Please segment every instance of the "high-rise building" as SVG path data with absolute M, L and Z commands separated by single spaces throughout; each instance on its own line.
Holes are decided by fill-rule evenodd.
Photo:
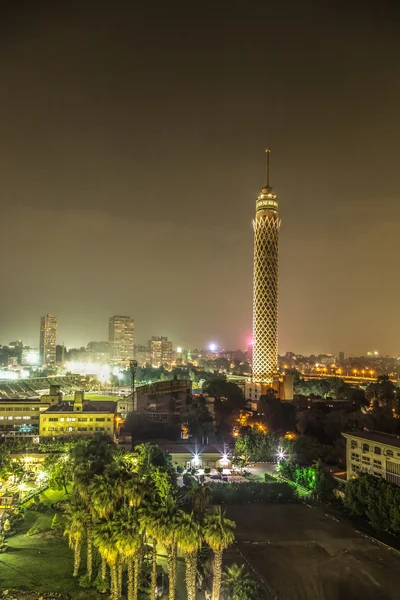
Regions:
M 151 366 L 156 368 L 162 366 L 170 366 L 172 362 L 173 353 L 172 348 L 172 342 L 166 337 L 157 337 L 153 336 L 149 342 L 150 362 Z
M 289 399 L 290 393 L 290 387 L 289 380 L 284 382 L 282 377 L 278 377 L 278 283 L 279 231 L 281 223 L 278 213 L 278 201 L 269 180 L 269 167 L 270 149 L 266 148 L 266 184 L 262 189 L 256 201 L 256 214 L 253 221 L 254 237 L 253 286 L 253 336 L 252 359 L 252 381 L 246 385 L 246 395 L 249 400 L 257 402 L 262 394 L 267 393 L 268 388 L 274 387 L 278 392 L 280 397 Z
M 144 366 L 148 361 L 149 363 L 149 348 L 148 346 L 140 345 L 135 345 L 134 352 L 134 356 L 139 366 Z
M 134 320 L 128 316 L 116 315 L 110 318 L 109 323 L 110 363 L 127 368 L 130 362 L 133 358 L 134 348 Z
M 41 364 L 44 366 L 54 366 L 56 363 L 56 348 L 57 326 L 57 318 L 49 314 L 45 316 L 41 317 L 40 334 L 40 354 Z

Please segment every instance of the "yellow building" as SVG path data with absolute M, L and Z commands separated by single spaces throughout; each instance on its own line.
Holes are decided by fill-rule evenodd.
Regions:
M 61 436 L 90 436 L 100 432 L 108 435 L 113 438 L 115 433 L 115 416 L 117 403 L 113 402 L 84 400 L 84 392 L 75 392 L 75 394 L 73 402 L 61 402 L 50 407 L 40 414 L 40 436 L 46 437 Z
M 45 411 L 52 405 L 57 403 L 60 398 L 60 386 L 52 385 L 50 389 L 50 393 L 41 397 L 40 399 L 36 398 L 28 399 L 0 399 L 0 436 L 6 436 L 8 437 L 22 435 L 37 435 L 39 432 L 40 414 Z
M 382 477 L 389 482 L 394 484 L 400 486 L 400 438 L 395 435 L 388 434 L 375 431 L 364 432 L 344 433 L 343 435 L 346 439 L 346 458 L 347 478 L 348 480 L 356 476 L 360 473 L 366 473 L 378 477 Z

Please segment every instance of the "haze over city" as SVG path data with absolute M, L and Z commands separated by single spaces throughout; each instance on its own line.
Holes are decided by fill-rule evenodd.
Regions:
M 220 2 L 212 7 L 212 19 L 206 3 L 196 9 L 183 2 L 110 10 L 109 6 L 72 3 L 61 6 L 46 1 L 39 7 L 11 8 L 2 16 L 0 126 L 1 183 L 0 250 L 2 255 L 1 344 L 17 338 L 37 347 L 40 316 L 49 312 L 59 318 L 58 340 L 70 346 L 85 345 L 91 339 L 107 339 L 108 317 L 123 313 L 135 318 L 135 339 L 142 343 L 152 335 L 166 335 L 179 346 L 202 347 L 214 339 L 225 348 L 245 347 L 252 330 L 252 221 L 256 197 L 265 182 L 265 145 L 271 146 L 271 182 L 278 197 L 283 222 L 280 235 L 279 350 L 303 353 L 344 351 L 358 354 L 377 349 L 383 354 L 399 354 L 400 325 L 397 316 L 398 279 L 394 275 L 398 245 L 397 226 L 400 215 L 397 178 L 400 85 L 398 28 L 399 14 L 396 3 L 291 3 L 291 7 L 254 1 L 244 14 L 242 2 Z

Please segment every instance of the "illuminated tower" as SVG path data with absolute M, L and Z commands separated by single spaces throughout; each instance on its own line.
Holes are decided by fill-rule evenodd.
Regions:
M 266 148 L 266 184 L 256 201 L 256 215 L 253 221 L 254 235 L 253 307 L 253 355 L 252 359 L 254 383 L 272 383 L 278 367 L 278 253 L 280 220 L 278 214 L 278 203 L 269 181 L 269 165 L 270 149 Z
M 252 379 L 246 383 L 245 389 L 246 397 L 251 403 L 253 409 L 257 410 L 260 397 L 268 393 L 269 388 L 274 388 L 281 400 L 293 400 L 293 375 L 278 374 L 278 270 L 279 248 L 279 232 L 281 221 L 278 215 L 278 201 L 269 182 L 269 167 L 270 149 L 266 148 L 266 183 L 256 201 L 256 215 L 253 221 L 254 235 L 253 307 L 253 339 L 252 362 Z

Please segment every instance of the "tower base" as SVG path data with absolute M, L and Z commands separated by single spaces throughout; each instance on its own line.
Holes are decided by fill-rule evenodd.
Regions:
M 288 374 L 278 375 L 277 373 L 272 382 L 261 382 L 245 381 L 245 397 L 249 404 L 252 410 L 257 411 L 260 397 L 268 394 L 271 387 L 281 401 L 289 401 L 293 400 L 293 376 Z

